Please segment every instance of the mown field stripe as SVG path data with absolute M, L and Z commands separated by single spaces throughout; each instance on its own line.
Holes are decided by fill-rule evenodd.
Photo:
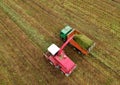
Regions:
M 35 78 L 33 77 L 33 79 L 37 81 L 36 77 L 37 79 L 37 77 L 41 78 L 39 80 L 41 79 L 41 80 L 40 84 L 43 80 L 42 79 L 43 79 L 42 76 L 37 75 L 36 74 L 40 72 L 38 72 L 39 70 L 38 69 L 39 67 L 44 68 L 42 67 L 36 63 L 34 59 L 32 59 L 36 57 L 31 55 L 32 52 L 28 49 L 22 45 L 20 45 L 18 44 L 22 41 L 18 40 L 20 39 L 16 37 L 18 35 L 14 36 L 16 35 L 14 33 L 13 35 L 9 28 L 8 29 L 6 28 L 7 33 L 10 33 L 8 34 L 12 36 L 10 37 L 8 36 L 10 40 L 13 40 L 10 42 L 14 43 L 14 45 L 9 47 L 12 48 L 14 47 L 13 51 L 15 55 L 14 54 L 15 57 L 11 60 L 13 60 L 12 63 L 13 66 L 14 64 L 19 66 L 17 67 L 24 67 L 25 63 L 28 67 L 29 65 L 29 70 L 31 68 L 36 69 L 38 70 L 33 70 L 29 71 L 32 72 L 31 75 L 36 75 Z M 15 68 L 15 67 L 14 65 L 14 70 L 17 70 L 17 74 L 19 74 L 21 79 L 24 83 L 31 83 L 29 82 L 25 82 L 28 80 L 25 76 L 21 76 L 25 74 L 19 70 L 23 68 Z M 19 48 L 19 52 L 17 51 L 16 53 L 15 51 L 16 47 L 15 49 L 15 45 L 18 49 Z M 10 56 L 9 55 L 6 59 L 6 60 L 9 59 Z M 17 80 L 17 81 L 18 82 L 20 79 Z M 9 50 L 8 52 L 10 52 Z M 28 75 L 27 73 L 26 75 Z M 20 61 L 17 61 L 18 60 Z
M 3 1 L 0 1 L 0 6 L 5 13 L 8 14 L 11 19 L 25 32 L 32 41 L 34 41 L 34 43 L 41 47 L 43 51 L 46 51 L 46 49 L 50 44 L 50 42 L 47 42 L 44 37 L 43 35 L 39 34 L 38 30 L 29 25 L 28 21 L 27 23 L 23 18 L 22 19 L 20 15 L 16 13 L 16 12 L 6 5 L 5 4 Z
M 106 19 L 105 21 L 103 18 L 104 22 L 103 24 L 102 17 L 100 20 L 95 18 L 91 18 L 93 15 L 94 14 L 90 15 L 88 14 L 92 14 L 88 12 L 90 11 L 85 10 L 87 8 L 91 8 L 91 6 L 89 7 L 86 6 L 86 8 L 85 6 L 83 11 L 83 7 L 82 10 L 79 6 L 79 4 L 73 5 L 74 6 L 78 8 L 80 8 L 78 15 L 76 12 L 74 12 L 73 8 L 71 11 L 71 7 L 73 6 L 70 6 L 74 3 L 67 2 L 68 5 L 68 3 L 71 4 L 68 8 L 68 6 L 66 7 L 64 7 L 64 5 L 59 6 L 61 5 L 57 6 L 60 7 L 58 8 L 55 7 L 58 7 L 53 5 L 52 6 L 53 2 L 52 4 L 48 2 L 48 5 L 46 6 L 50 6 L 49 7 L 58 11 L 60 11 L 63 10 L 63 8 L 65 12 L 60 13 L 62 12 L 59 13 L 63 15 L 63 13 L 65 17 L 66 15 L 66 17 L 73 14 L 74 18 L 75 17 L 76 20 L 76 18 L 80 18 L 79 21 L 76 22 L 80 22 L 81 19 L 82 21 L 82 19 L 87 22 L 92 23 L 98 26 L 98 27 L 102 27 L 103 29 L 103 27 L 108 28 L 112 28 L 109 30 L 113 33 L 117 32 L 118 34 L 117 34 L 116 34 L 118 38 L 119 36 L 118 37 L 119 33 L 119 31 L 117 31 L 119 27 L 119 26 L 116 25 L 115 21 L 116 22 L 114 19 L 115 22 L 114 23 L 110 24 L 106 24 L 111 21 L 109 20 Z M 44 2 L 42 1 L 41 1 L 42 3 Z M 96 9 L 96 7 L 93 8 Z M 60 10 L 58 9 L 60 8 L 61 9 Z M 66 14 L 67 12 L 68 14 L 69 15 Z M 76 14 L 78 16 L 75 16 Z M 47 4 L 46 2 L 45 4 Z M 96 10 L 98 11 L 98 9 Z M 100 12 L 98 13 L 102 13 Z M 95 14 L 94 16 L 96 16 Z M 75 18 L 72 19 L 73 20 Z M 97 24 L 96 22 L 97 20 Z M 100 10 L 101 11 L 100 9 L 99 12 Z
M 16 13 L 21 14 L 22 19 L 23 18 L 28 22 L 30 23 L 29 24 L 36 27 L 39 31 L 40 33 L 41 31 L 45 33 L 43 34 L 47 34 L 50 35 L 46 37 L 49 38 L 54 38 L 55 41 L 55 39 L 59 41 L 60 41 L 58 37 L 57 38 L 53 35 L 55 34 L 59 31 L 55 31 L 58 29 L 54 29 L 56 28 L 52 25 L 54 27 L 50 27 L 50 29 L 46 29 L 45 25 L 46 26 L 50 26 L 52 24 L 48 22 L 44 23 L 44 25 L 40 22 L 43 22 L 42 18 L 40 21 L 36 21 L 35 17 L 37 16 L 34 17 L 28 14 L 29 13 L 25 12 L 29 10 L 26 10 L 23 8 L 19 6 L 20 5 L 16 3 L 12 0 L 6 0 L 8 1 L 4 4 L 9 5 L 9 7 L 11 7 Z M 35 9 L 32 10 L 37 11 Z M 38 14 L 41 15 L 41 14 L 42 13 Z M 30 9 L 29 12 L 31 11 Z M 37 12 L 39 11 L 38 9 Z M 30 20 L 31 22 L 29 22 Z M 59 23 L 58 25 L 60 25 Z M 32 6 L 31 7 L 32 9 Z M 59 33 L 58 34 L 59 36 Z
M 49 77 L 51 76 L 52 78 L 53 76 L 50 75 L 50 72 L 44 73 L 46 72 L 42 72 L 45 74 L 50 76 Z M 35 65 L 33 62 L 35 68 L 37 68 L 40 72 L 41 70 L 40 69 L 36 67 L 38 64 Z M 31 62 L 31 59 L 27 59 L 27 58 L 25 59 Z M 31 51 L 26 50 L 29 55 L 29 53 Z M 47 80 L 47 77 L 46 76 L 43 77 L 45 78 L 46 77 Z M 15 39 L 20 40 L 18 38 Z M 33 56 L 28 55 L 31 57 Z M 53 79 L 56 80 L 56 79 L 57 78 Z M 11 36 L 14 37 L 16 36 Z M 25 47 L 20 47 L 23 48 Z M 10 7 L 9 6 L 9 8 L 10 8 Z M 9 26 L 8 25 L 8 27 L 9 27 Z M 41 52 L 41 51 L 40 50 L 40 52 Z M 41 82 L 42 82 L 42 81 L 41 80 Z
M 91 13 L 93 17 L 93 14 L 92 12 L 93 12 L 94 9 L 95 11 L 94 12 L 97 12 L 95 13 L 94 14 L 98 13 L 98 16 L 102 18 L 95 18 L 96 21 L 101 23 L 97 24 L 96 22 L 97 25 L 101 24 L 102 26 L 102 24 L 107 28 L 112 28 L 110 29 L 119 33 L 118 29 L 119 31 L 119 23 L 118 25 L 119 21 L 119 18 L 117 18 L 114 16 L 110 15 L 110 13 L 108 13 L 104 10 L 100 9 L 98 11 L 98 8 L 93 5 L 90 4 L 86 2 L 85 1 L 86 5 L 89 5 L 85 8 L 86 7 L 82 7 L 82 9 L 85 9 L 80 11 L 87 12 L 88 12 L 87 14 L 86 12 L 86 16 L 88 13 Z M 90 9 L 88 10 L 92 9 L 93 10 L 91 11 L 90 12 L 88 11 L 86 11 L 86 9 Z M 80 5 L 78 4 L 77 5 L 73 5 L 77 7 Z M 94 20 L 91 22 L 95 23 Z M 106 18 L 109 17 L 111 18 Z M 101 12 L 101 16 L 100 14 Z M 96 14 L 96 16 L 97 16 L 97 15 Z
M 20 43 L 20 41 L 19 38 L 16 37 L 15 35 L 11 36 L 13 42 L 15 42 L 17 46 L 17 48 L 19 46 L 20 47 L 19 50 L 20 50 L 20 48 L 24 48 L 24 50 L 23 49 L 21 49 L 21 52 L 24 53 L 24 56 L 26 54 L 26 55 L 29 55 L 29 58 L 27 56 L 23 58 L 25 58 L 25 60 L 26 60 L 30 62 L 30 64 L 32 64 L 34 68 L 35 67 L 37 69 L 37 72 L 39 70 L 39 72 L 41 71 L 40 68 L 37 68 L 40 67 L 40 64 L 38 65 L 38 64 L 35 64 L 35 61 L 32 60 L 31 58 L 32 58 L 32 56 L 28 54 L 32 54 L 30 53 L 29 49 L 26 49 L 21 45 L 17 44 Z M 50 73 L 50 72 L 47 72 L 48 75 L 50 75 L 48 73 Z M 6 23 L 3 20 L 4 24 Z M 16 40 L 19 41 L 19 42 L 16 42 Z M 11 30 L 8 28 L 9 31 Z M 33 59 L 35 56 L 33 56 Z M 43 82 L 42 80 L 40 82 Z M 9 27 L 9 25 L 7 25 Z M 40 52 L 42 52 L 41 50 Z M 33 62 L 31 63 L 31 61 Z M 44 83 L 46 83 L 45 81 Z M 24 51 L 24 50 L 26 50 Z M 7 29 L 7 28 L 6 28 Z M 23 44 L 23 43 L 22 43 Z M 21 46 L 21 47 L 20 46 Z M 23 51 L 23 52 L 22 51 Z M 43 58 L 43 57 L 42 58 Z M 43 67 L 42 67 L 43 68 Z M 45 77 L 44 77 L 45 78 Z

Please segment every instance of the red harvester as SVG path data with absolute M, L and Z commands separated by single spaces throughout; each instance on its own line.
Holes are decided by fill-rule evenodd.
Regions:
M 50 45 L 47 50 L 49 50 L 43 55 L 49 60 L 50 64 L 54 65 L 55 67 L 60 69 L 66 76 L 69 76 L 76 67 L 76 64 L 65 54 L 64 50 L 63 50 L 68 43 L 72 40 L 73 36 L 71 36 L 71 38 L 70 36 L 62 46 L 61 48 L 60 48 L 54 44 Z

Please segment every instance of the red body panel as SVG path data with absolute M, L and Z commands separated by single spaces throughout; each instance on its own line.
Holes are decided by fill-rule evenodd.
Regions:
M 59 56 L 57 55 L 53 56 L 49 55 L 51 56 L 48 56 L 48 60 L 49 60 L 56 66 L 58 66 L 59 65 L 62 72 L 64 72 L 66 75 L 66 73 L 69 74 L 75 69 L 76 65 L 64 52 L 63 50 Z
M 64 70 L 65 73 L 71 73 L 71 72 L 74 68 L 76 66 L 72 60 L 63 52 L 62 51 L 61 55 L 57 56 L 55 56 L 55 60 L 59 63 L 62 68 L 60 69 Z
M 49 56 L 48 60 L 49 59 L 56 67 L 58 64 L 58 62 L 56 61 L 54 56 Z

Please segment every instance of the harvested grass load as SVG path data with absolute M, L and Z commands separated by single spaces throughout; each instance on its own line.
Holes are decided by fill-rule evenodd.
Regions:
M 85 49 L 87 49 L 87 50 L 92 46 L 94 42 L 86 36 L 82 34 L 78 34 L 76 35 L 75 35 L 73 39 L 82 47 Z

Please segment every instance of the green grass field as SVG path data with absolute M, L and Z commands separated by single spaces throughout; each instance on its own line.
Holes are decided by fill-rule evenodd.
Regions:
M 118 0 L 0 0 L 0 85 L 120 85 L 120 1 Z M 89 55 L 85 56 L 80 55 L 69 46 L 64 49 L 66 53 L 77 65 L 77 67 L 69 77 L 65 77 L 59 70 L 50 65 L 43 55 L 47 48 L 51 43 L 55 43 L 60 47 L 63 43 L 59 36 L 60 30 L 67 25 L 69 25 L 73 28 L 78 30 L 87 36 L 91 39 L 96 42 L 96 46 Z

